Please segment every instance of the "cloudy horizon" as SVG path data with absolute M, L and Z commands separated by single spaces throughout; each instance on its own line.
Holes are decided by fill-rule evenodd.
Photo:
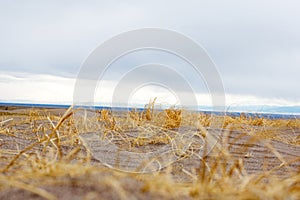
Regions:
M 82 63 L 97 46 L 113 36 L 123 32 L 146 27 L 154 27 L 173 30 L 189 37 L 204 47 L 216 65 L 221 76 L 225 88 L 227 105 L 241 104 L 246 105 L 300 105 L 300 95 L 298 91 L 300 68 L 300 13 L 298 12 L 300 5 L 297 1 L 270 1 L 191 1 L 185 4 L 178 1 L 155 1 L 147 2 L 135 1 L 130 4 L 123 2 L 112 1 L 108 2 L 96 1 L 75 1 L 71 4 L 67 1 L 30 1 L 14 3 L 7 1 L 0 1 L 0 23 L 2 30 L 0 34 L 0 101 L 53 103 L 72 102 L 74 83 Z M 133 96 L 133 101 L 144 102 L 158 94 L 164 100 L 167 93 L 154 88 L 146 88 Z M 106 98 L 122 71 L 115 70 L 105 77 L 105 81 L 113 83 L 107 89 L 105 94 L 96 95 L 103 103 L 110 100 Z M 121 65 L 133 63 L 137 60 L 146 62 L 152 58 L 167 59 L 171 63 L 175 61 L 167 57 L 143 54 L 127 58 Z M 210 100 L 205 90 L 198 92 L 201 104 L 209 106 Z M 169 104 L 177 101 L 170 98 Z

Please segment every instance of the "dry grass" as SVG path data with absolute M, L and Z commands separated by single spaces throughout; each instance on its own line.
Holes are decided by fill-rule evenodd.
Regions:
M 278 141 L 283 144 L 291 145 L 299 150 L 300 140 L 299 135 L 300 123 L 299 119 L 279 119 L 253 118 L 242 115 L 238 117 L 206 115 L 172 108 L 160 111 L 154 109 L 154 100 L 146 106 L 144 111 L 114 112 L 107 110 L 91 112 L 69 109 L 63 114 L 56 113 L 52 110 L 34 109 L 24 110 L 20 112 L 1 112 L 0 119 L 0 165 L 1 169 L 0 180 L 0 199 L 38 198 L 53 199 L 148 199 L 157 198 L 176 199 L 300 199 L 300 176 L 299 165 L 292 165 L 300 160 L 297 156 L 289 161 L 273 147 L 271 141 Z M 125 151 L 138 152 L 146 152 L 157 149 L 165 145 L 171 146 L 176 159 L 169 164 L 164 165 L 162 161 L 158 161 L 162 167 L 159 171 L 152 173 L 129 173 L 104 167 L 93 155 L 93 148 L 83 142 L 80 135 L 91 132 L 97 132 L 101 138 L 114 142 L 117 147 Z M 277 166 L 252 173 L 249 172 L 245 163 L 247 158 L 251 157 L 251 152 L 246 151 L 250 146 L 261 141 L 266 141 L 266 148 L 280 161 Z M 198 156 L 202 145 L 193 138 L 202 137 L 208 141 L 210 132 L 208 130 L 217 121 L 222 121 L 216 128 L 224 130 L 220 144 L 216 145 L 209 156 Z M 236 156 L 237 152 L 232 153 L 231 148 L 243 137 L 247 137 L 246 143 L 242 143 L 239 147 L 242 156 Z M 289 169 L 283 174 L 279 175 L 277 171 L 284 168 Z M 230 137 L 232 131 L 240 133 Z M 204 144 L 202 152 L 208 148 Z M 288 131 L 293 134 L 284 134 Z

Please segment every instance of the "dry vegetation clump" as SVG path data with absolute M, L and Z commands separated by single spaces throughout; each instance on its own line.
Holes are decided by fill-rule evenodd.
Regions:
M 172 108 L 164 110 L 155 110 L 153 101 L 148 104 L 143 111 L 132 110 L 127 112 L 107 110 L 93 111 L 68 109 L 65 113 L 54 109 L 29 109 L 0 112 L 0 199 L 133 199 L 151 199 L 155 198 L 176 199 L 300 199 L 300 164 L 299 147 L 300 123 L 299 119 L 274 119 L 247 117 L 243 115 L 238 117 L 226 116 L 216 116 Z M 167 155 L 174 159 L 170 161 L 164 161 L 161 156 L 164 152 L 157 155 L 155 166 L 160 165 L 155 172 L 143 173 L 137 169 L 127 168 L 129 172 L 124 172 L 121 161 L 112 160 L 120 166 L 105 165 L 98 160 L 96 155 L 102 152 L 93 152 L 97 146 L 91 146 L 85 142 L 83 135 L 93 135 L 96 132 L 100 141 L 111 142 L 106 144 L 108 148 L 116 146 L 120 151 L 144 153 L 146 161 L 148 153 L 165 147 L 171 152 Z M 208 149 L 210 136 L 218 132 L 218 144 L 212 149 Z M 128 162 L 135 166 L 133 162 L 137 162 L 131 153 Z M 153 157 L 148 161 L 153 163 Z
M 296 131 L 300 129 L 300 122 L 299 118 L 289 119 L 273 119 L 254 117 L 247 117 L 244 115 L 240 115 L 242 116 L 236 117 L 226 116 L 224 122 L 223 129 L 238 130 L 242 132 L 250 135 L 254 135 L 261 138 L 277 140 L 285 143 L 298 145 L 300 144 L 299 137 L 296 132 L 293 137 L 284 133 L 287 132 L 292 132 Z

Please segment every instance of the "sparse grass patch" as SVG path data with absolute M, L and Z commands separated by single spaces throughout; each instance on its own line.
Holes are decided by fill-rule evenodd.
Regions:
M 211 115 L 172 108 L 164 110 L 154 110 L 154 100 L 146 106 L 144 111 L 132 110 L 128 112 L 104 110 L 94 112 L 70 109 L 63 114 L 52 110 L 36 109 L 23 110 L 22 112 L 1 112 L 0 121 L 0 199 L 40 197 L 46 199 L 73 199 L 72 194 L 80 198 L 93 199 L 142 199 L 162 198 L 170 199 L 300 199 L 300 159 L 298 154 L 300 146 L 300 119 L 274 119 L 247 117 L 243 115 L 237 117 L 227 116 L 222 116 L 222 134 L 218 145 L 206 156 L 202 157 L 198 152 L 205 151 L 205 145 L 201 147 L 201 141 L 195 139 L 202 136 L 206 139 L 206 134 L 210 133 L 212 122 L 220 117 Z M 165 145 L 171 145 L 178 159 L 156 173 L 128 173 L 108 168 L 94 158 L 90 151 L 80 138 L 80 134 L 98 132 L 100 136 L 114 142 L 120 149 L 136 152 L 146 152 L 155 150 Z

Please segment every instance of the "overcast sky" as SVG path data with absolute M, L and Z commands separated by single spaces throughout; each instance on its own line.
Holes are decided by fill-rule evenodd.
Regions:
M 228 99 L 244 99 L 240 102 L 254 101 L 258 104 L 266 104 L 270 101 L 289 104 L 300 104 L 300 93 L 299 89 L 300 81 L 300 5 L 299 1 L 252 0 L 248 1 L 174 1 L 137 1 L 49 1 L 18 1 L 0 0 L 0 7 L 0 97 L 0 101 L 19 100 L 48 102 L 63 101 L 69 101 L 72 94 L 72 87 L 81 65 L 91 52 L 100 44 L 113 36 L 125 31 L 147 27 L 154 27 L 170 29 L 181 33 L 193 39 L 204 47 L 218 68 L 222 78 Z M 39 95 L 43 91 L 49 90 L 48 95 Z M 32 95 L 28 95 L 30 87 Z

